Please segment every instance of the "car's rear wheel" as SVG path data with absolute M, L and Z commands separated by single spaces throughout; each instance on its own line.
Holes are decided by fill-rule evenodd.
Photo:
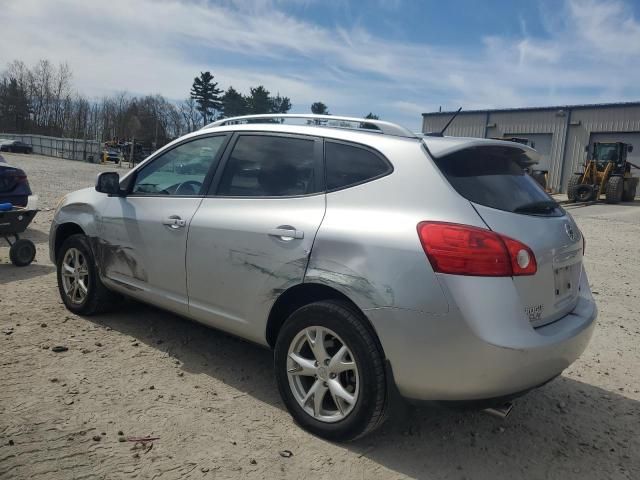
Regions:
M 378 342 L 362 314 L 345 302 L 331 300 L 313 303 L 298 309 L 287 319 L 278 336 L 275 352 L 275 367 L 278 386 L 284 402 L 294 419 L 304 428 L 316 435 L 332 440 L 351 440 L 370 432 L 382 423 L 386 409 L 387 391 L 383 356 Z
M 90 315 L 101 313 L 109 309 L 117 298 L 117 295 L 107 289 L 99 279 L 94 256 L 86 236 L 81 234 L 75 234 L 65 240 L 57 256 L 57 278 L 60 295 L 67 309 L 77 314 Z

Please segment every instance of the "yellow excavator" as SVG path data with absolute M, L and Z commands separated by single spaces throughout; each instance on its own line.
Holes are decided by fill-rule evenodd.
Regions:
M 547 187 L 548 181 L 548 170 L 542 169 L 533 169 L 531 166 L 524 170 L 537 182 L 538 182 L 545 191 L 550 191 Z M 535 143 L 527 138 L 506 135 L 502 137 L 492 137 L 493 139 L 513 142 L 523 144 L 535 149 Z
M 633 201 L 635 197 L 638 183 L 640 178 L 632 175 L 631 168 L 640 168 L 627 160 L 627 155 L 633 151 L 633 145 L 621 142 L 595 142 L 590 150 L 586 147 L 588 153 L 583 172 L 577 172 L 569 180 L 567 192 L 569 201 L 586 202 L 597 200 L 604 194 L 607 203 L 618 203 L 622 201 Z

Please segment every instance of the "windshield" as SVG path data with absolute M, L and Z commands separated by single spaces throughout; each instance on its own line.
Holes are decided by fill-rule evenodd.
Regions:
M 617 161 L 618 157 L 618 149 L 616 144 L 596 144 L 594 148 L 594 159 L 599 162 Z
M 528 164 L 528 160 L 519 149 L 491 146 L 489 147 L 473 147 L 436 159 L 436 164 L 456 191 L 471 202 L 506 211 L 525 214 L 558 216 L 565 214 L 559 206 L 524 169 Z

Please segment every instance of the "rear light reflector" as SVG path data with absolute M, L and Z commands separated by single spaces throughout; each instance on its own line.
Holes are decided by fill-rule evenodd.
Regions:
M 6 178 L 10 178 L 14 179 L 17 183 L 22 183 L 27 181 L 27 176 L 23 171 L 19 170 L 15 170 L 11 171 L 5 171 L 2 175 Z
M 497 277 L 531 275 L 536 274 L 537 268 L 535 256 L 532 250 L 522 242 L 486 229 L 465 225 L 440 222 L 420 222 L 417 227 L 419 237 L 424 250 L 435 272 L 459 275 L 478 276 L 492 276 Z

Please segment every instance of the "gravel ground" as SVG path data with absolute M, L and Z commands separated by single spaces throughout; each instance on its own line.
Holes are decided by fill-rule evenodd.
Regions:
M 20 270 L 8 264 L 8 249 L 0 246 L 0 478 L 103 479 L 130 478 L 270 478 L 385 479 L 414 478 L 437 479 L 636 479 L 640 478 L 640 327 L 638 323 L 640 272 L 640 202 L 617 206 L 570 207 L 587 238 L 586 266 L 600 309 L 599 326 L 586 353 L 558 379 L 518 400 L 510 417 L 504 421 L 481 413 L 400 407 L 382 429 L 361 440 L 345 445 L 333 444 L 311 436 L 294 425 L 280 401 L 273 378 L 270 352 L 157 309 L 130 302 L 115 313 L 86 319 L 67 313 L 57 295 L 54 268 L 48 260 L 47 243 L 48 230 L 57 198 L 69 191 L 93 184 L 97 172 L 107 167 L 35 156 L 5 155 L 8 161 L 27 170 L 32 187 L 40 198 L 40 212 L 26 235 L 37 243 L 37 262 Z M 126 441 L 126 437 L 149 435 L 160 438 L 143 446 Z M 66 346 L 68 351 L 55 353 L 55 346 Z

